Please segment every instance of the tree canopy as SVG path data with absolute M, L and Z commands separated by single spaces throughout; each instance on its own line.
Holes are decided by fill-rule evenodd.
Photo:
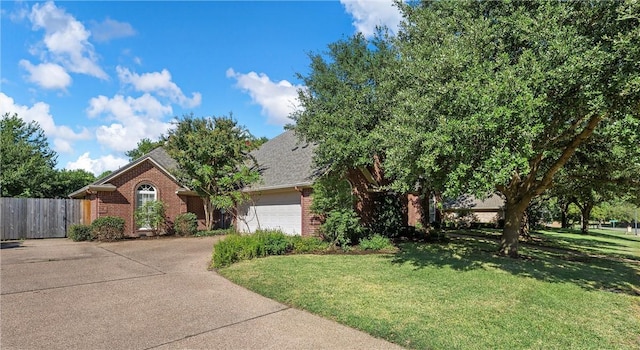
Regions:
M 0 121 L 2 155 L 1 159 L 0 186 L 1 197 L 46 197 L 50 195 L 54 178 L 57 156 L 55 152 L 51 150 L 44 132 L 36 122 L 25 123 L 17 114 L 10 115 L 6 112 Z
M 452 195 L 471 193 L 482 196 L 498 190 L 506 200 L 505 226 L 500 251 L 511 256 L 517 256 L 518 232 L 523 214 L 532 199 L 551 187 L 554 176 L 596 129 L 607 128 L 625 118 L 639 119 L 640 83 L 640 42 L 639 4 L 635 2 L 545 2 L 443 1 L 401 6 L 405 19 L 396 42 L 400 59 L 391 75 L 401 84 L 394 96 L 394 117 L 382 128 L 387 149 L 386 171 L 396 179 L 396 186 L 406 188 L 415 185 L 418 176 L 430 178 L 434 185 Z
M 503 255 L 518 255 L 518 236 L 524 212 L 532 200 L 552 187 L 557 174 L 577 152 L 589 153 L 588 144 L 594 135 L 613 135 L 625 121 L 638 122 L 640 110 L 640 3 L 628 1 L 603 2 L 511 1 L 424 1 L 419 3 L 397 3 L 405 17 L 396 38 L 380 36 L 369 42 L 360 35 L 331 44 L 327 54 L 311 54 L 311 74 L 301 77 L 307 89 L 300 91 L 301 109 L 292 115 L 298 132 L 308 141 L 317 143 L 316 163 L 330 171 L 375 170 L 378 161 L 385 180 L 379 188 L 391 187 L 402 192 L 428 188 L 453 197 L 464 194 L 474 194 L 481 197 L 497 192 L 505 199 L 505 223 L 500 250 Z M 637 138 L 628 138 L 627 144 L 615 143 L 623 149 L 638 148 Z M 602 143 L 600 152 L 611 152 L 614 145 Z
M 222 209 L 231 212 L 239 204 L 248 199 L 242 191 L 244 187 L 258 181 L 260 176 L 255 160 L 249 153 L 256 148 L 255 140 L 245 127 L 241 126 L 231 117 L 196 118 L 192 116 L 185 116 L 175 124 L 175 128 L 169 131 L 165 148 L 169 155 L 175 159 L 178 164 L 176 175 L 181 182 L 197 193 L 203 199 L 206 218 L 206 224 L 209 229 L 213 228 L 214 223 L 214 209 Z
M 138 142 L 136 148 L 125 152 L 125 156 L 129 157 L 129 161 L 133 161 L 141 157 L 155 149 L 162 146 L 166 142 L 162 136 L 160 140 L 154 141 L 148 138 L 144 138 Z

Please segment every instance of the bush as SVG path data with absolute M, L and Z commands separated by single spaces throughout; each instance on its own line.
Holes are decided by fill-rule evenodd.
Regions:
M 124 238 L 124 231 L 125 219 L 118 217 L 107 216 L 98 218 L 91 224 L 92 230 L 92 237 L 100 241 L 112 241 L 119 240 Z
M 316 253 L 324 251 L 328 249 L 329 243 L 323 241 L 317 237 L 308 237 L 294 236 L 290 236 L 289 241 L 291 245 L 292 253 L 297 254 Z
M 234 227 L 229 227 L 231 228 L 224 229 L 204 230 L 197 231 L 194 235 L 194 236 L 199 237 L 206 237 L 210 236 L 227 235 L 237 233 Z
M 176 216 L 173 227 L 176 234 L 181 236 L 194 235 L 198 234 L 198 225 L 197 218 L 196 214 L 190 212 L 186 212 Z
M 288 236 L 280 231 L 274 230 L 258 230 L 254 235 L 258 242 L 262 248 L 262 251 L 265 256 L 272 255 L 282 255 L 287 253 L 290 249 L 291 244 Z
M 404 226 L 403 217 L 403 208 L 401 196 L 393 192 L 386 192 L 374 199 L 374 208 L 373 213 L 375 220 L 370 224 L 370 228 L 373 233 L 392 238 L 398 237 L 403 226 Z
M 337 209 L 329 212 L 324 223 L 321 225 L 321 232 L 326 240 L 330 242 L 334 246 L 340 246 L 344 248 L 348 245 L 358 242 L 363 232 L 363 228 L 361 227 L 359 218 L 353 209 Z
M 379 250 L 392 249 L 393 246 L 389 238 L 382 236 L 378 234 L 374 234 L 371 238 L 365 238 L 360 241 L 359 245 L 362 250 Z
M 153 234 L 163 233 L 166 224 L 165 209 L 164 203 L 161 201 L 147 201 L 140 207 L 136 209 L 134 214 L 136 223 L 140 228 L 150 228 Z
M 255 233 L 248 235 L 230 234 L 227 238 L 218 242 L 214 245 L 212 266 L 216 268 L 227 266 L 238 261 L 262 257 L 272 255 L 279 255 L 286 254 L 294 249 L 289 237 L 280 231 L 272 230 L 260 230 Z
M 93 239 L 92 234 L 92 227 L 89 225 L 79 224 L 75 224 L 69 227 L 68 237 L 74 241 L 89 241 Z

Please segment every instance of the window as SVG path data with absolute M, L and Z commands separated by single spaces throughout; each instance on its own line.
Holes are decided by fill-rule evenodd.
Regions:
M 137 188 L 136 193 L 136 208 L 142 207 L 145 203 L 157 200 L 157 192 L 155 188 L 149 184 L 142 184 Z M 140 229 L 149 229 L 152 227 L 147 223 L 140 223 L 139 226 Z

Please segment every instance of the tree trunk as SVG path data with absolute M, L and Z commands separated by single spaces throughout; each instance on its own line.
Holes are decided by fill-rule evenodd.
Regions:
M 518 240 L 520 233 L 522 218 L 530 200 L 522 199 L 511 204 L 508 197 L 505 206 L 505 222 L 503 232 L 500 243 L 499 254 L 504 256 L 508 256 L 514 258 L 518 258 Z
M 581 232 L 584 234 L 588 234 L 589 230 L 590 214 L 593 208 L 593 204 L 589 203 L 585 203 L 583 207 L 581 207 L 581 213 L 582 223 Z
M 212 230 L 214 225 L 214 215 L 215 209 L 212 204 L 209 198 L 205 197 L 202 197 L 203 204 L 204 208 L 205 218 L 205 225 L 207 229 L 208 230 Z
M 570 204 L 570 202 L 566 203 L 563 203 L 560 208 L 561 212 L 561 228 L 565 229 L 568 228 L 569 228 L 568 217 L 568 211 Z

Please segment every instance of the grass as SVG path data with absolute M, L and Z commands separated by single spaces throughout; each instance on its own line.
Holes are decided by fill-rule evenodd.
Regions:
M 242 262 L 220 270 L 221 274 L 235 282 L 283 303 L 318 314 L 409 348 L 424 349 L 638 349 L 640 345 L 640 268 L 636 239 L 598 232 L 591 243 L 583 242 L 585 237 L 562 232 L 543 232 L 538 244 L 550 244 L 553 249 L 541 249 L 537 246 L 521 246 L 521 252 L 525 258 L 516 260 L 494 256 L 498 243 L 491 237 L 454 236 L 448 244 L 405 243 L 398 253 L 375 255 L 302 255 L 278 256 Z M 614 255 L 620 254 L 630 259 L 607 258 L 608 250 L 615 246 Z M 595 250 L 599 256 L 575 254 Z

